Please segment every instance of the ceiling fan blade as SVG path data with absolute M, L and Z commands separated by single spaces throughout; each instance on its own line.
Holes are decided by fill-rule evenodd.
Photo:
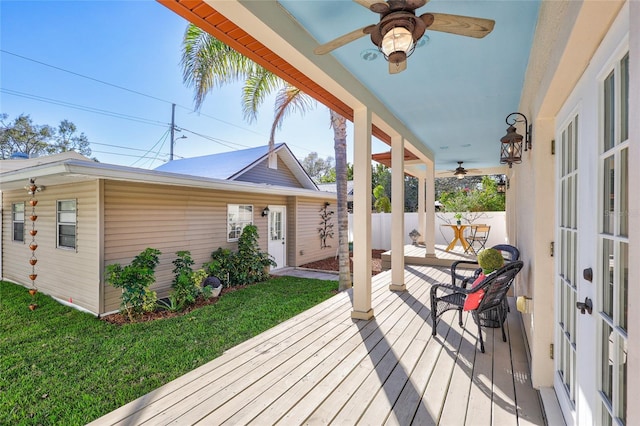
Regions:
M 377 13 L 383 13 L 389 10 L 389 6 L 388 3 L 382 0 L 352 0 L 355 2 L 368 9 Z
M 489 34 L 493 29 L 495 24 L 495 20 L 474 17 L 437 13 L 426 13 L 420 16 L 427 26 L 428 30 L 444 32 L 459 35 L 477 38 L 482 38 Z
M 407 61 L 406 59 L 398 63 L 395 63 L 389 62 L 389 74 L 396 74 L 406 70 L 407 66 Z
M 317 55 L 323 55 L 329 53 L 335 49 L 347 44 L 360 38 L 370 33 L 375 27 L 375 25 L 368 25 L 368 26 L 355 30 L 349 33 L 343 35 L 316 48 L 313 52 Z

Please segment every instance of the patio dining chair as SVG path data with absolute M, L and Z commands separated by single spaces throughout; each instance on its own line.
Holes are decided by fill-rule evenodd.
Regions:
M 462 314 L 463 310 L 469 310 L 477 326 L 481 352 L 485 352 L 481 326 L 494 327 L 493 323 L 487 325 L 482 315 L 489 312 L 496 311 L 500 319 L 499 323 L 502 333 L 503 342 L 506 342 L 506 334 L 504 328 L 504 320 L 506 313 L 504 306 L 506 295 L 516 275 L 523 267 L 523 261 L 513 261 L 508 263 L 498 270 L 488 275 L 468 289 L 458 286 L 447 284 L 436 284 L 431 287 L 430 293 L 432 328 L 432 336 L 437 335 L 437 323 L 440 316 L 450 310 L 457 310 L 459 325 L 463 327 Z
M 466 253 L 470 251 L 474 254 L 476 254 L 485 248 L 485 245 L 489 235 L 491 226 L 490 225 L 482 224 L 483 225 L 477 224 L 479 225 L 471 225 L 469 234 L 466 238 L 469 245 L 468 249 L 464 252 Z

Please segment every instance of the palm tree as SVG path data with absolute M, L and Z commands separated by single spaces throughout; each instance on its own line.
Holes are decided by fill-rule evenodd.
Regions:
M 250 123 L 256 119 L 259 107 L 269 95 L 276 92 L 275 113 L 269 139 L 269 162 L 271 162 L 275 143 L 275 131 L 280 128 L 284 119 L 293 112 L 303 114 L 316 106 L 315 100 L 298 89 L 215 38 L 193 24 L 189 24 L 185 32 L 182 48 L 183 83 L 195 90 L 194 98 L 196 111 L 200 109 L 207 94 L 216 87 L 243 80 L 242 105 L 245 119 Z M 339 256 L 339 290 L 345 290 L 351 287 L 351 277 L 349 263 L 348 236 L 346 138 L 346 119 L 330 109 L 331 126 L 334 131 L 334 144 L 336 164 Z

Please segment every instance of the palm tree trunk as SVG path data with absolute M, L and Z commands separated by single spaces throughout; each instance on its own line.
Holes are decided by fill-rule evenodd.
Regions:
M 331 125 L 334 131 L 334 141 L 337 194 L 338 241 L 339 247 L 339 291 L 347 290 L 352 287 L 350 266 L 349 259 L 348 234 L 347 186 L 346 123 L 346 119 L 333 111 L 330 111 L 331 117 Z

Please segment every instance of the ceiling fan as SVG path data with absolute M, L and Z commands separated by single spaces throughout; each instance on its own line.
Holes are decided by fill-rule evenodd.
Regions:
M 416 43 L 424 34 L 426 29 L 477 38 L 482 38 L 491 32 L 495 24 L 493 20 L 474 17 L 436 13 L 425 13 L 417 17 L 415 10 L 425 5 L 430 0 L 353 0 L 357 3 L 380 15 L 380 21 L 376 24 L 369 25 L 346 34 L 324 44 L 315 49 L 314 53 L 320 55 L 327 54 L 335 49 L 358 39 L 368 34 L 373 42 L 383 54 L 389 63 L 389 73 L 394 74 L 405 70 L 407 57 L 413 53 Z
M 451 174 L 459 179 L 463 179 L 467 173 L 477 173 L 481 171 L 478 169 L 467 169 L 462 166 L 463 162 L 464 161 L 458 161 L 458 166 L 453 172 L 449 171 L 443 171 L 438 173 L 438 174 L 451 176 Z

